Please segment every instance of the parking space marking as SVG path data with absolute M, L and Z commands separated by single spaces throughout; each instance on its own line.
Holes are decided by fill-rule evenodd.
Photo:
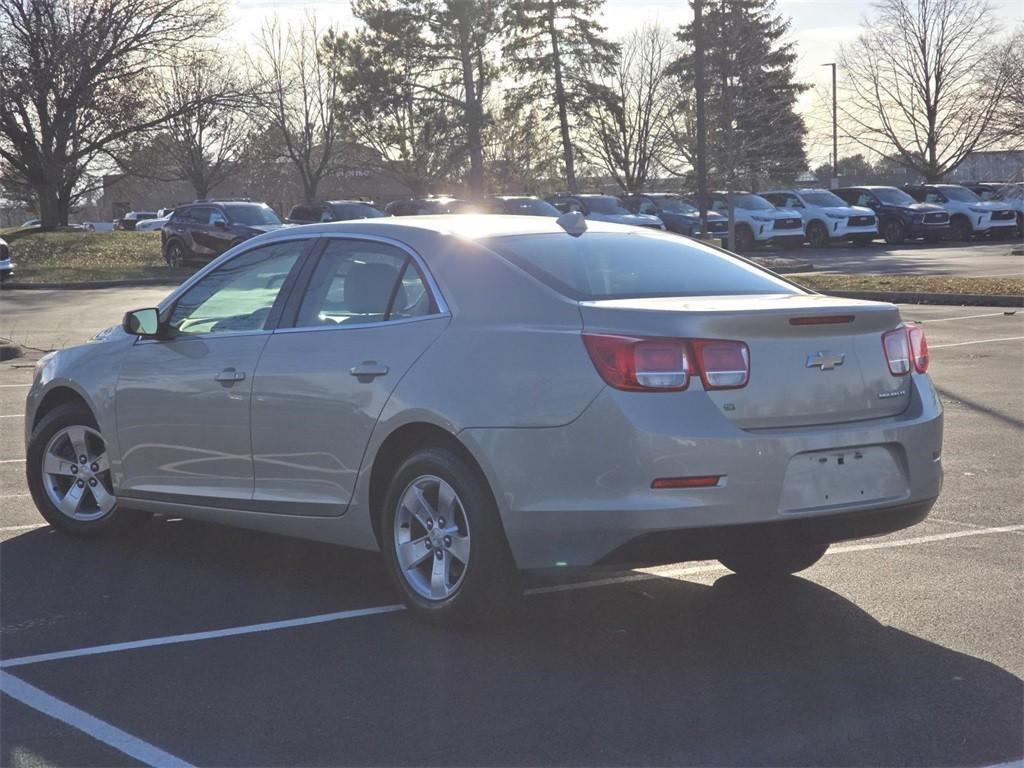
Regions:
M 11 414 L 9 415 L 0 415 L 0 418 L 24 418 L 24 414 Z
M 20 384 L 0 384 L 0 388 L 26 387 L 31 386 L 31 382 Z
M 31 530 L 46 527 L 49 525 L 45 523 L 37 523 L 35 524 L 30 524 L 7 526 L 0 527 L 0 533 L 17 531 L 22 530 Z
M 149 766 L 173 768 L 192 768 L 191 764 L 102 720 L 47 693 L 8 673 L 0 672 L 0 691 L 31 708 L 68 725 L 117 750 Z
M 0 661 L 0 669 L 66 659 L 234 636 L 326 623 L 405 610 L 405 606 L 400 604 L 387 605 L 221 629 L 167 636 L 17 657 Z M 527 590 L 526 595 L 546 594 L 552 592 L 571 591 L 659 578 L 678 578 L 689 575 L 727 569 L 720 565 L 661 566 L 619 576 Z M 967 537 L 1023 531 L 1024 524 L 971 529 L 878 542 L 834 546 L 826 554 L 831 555 L 870 550 L 901 547 Z
M 0 464 L 23 463 L 27 460 L 24 459 L 7 459 L 3 460 L 0 460 Z
M 34 655 L 0 661 L 0 669 L 57 660 L 125 651 L 150 647 L 184 643 L 312 625 L 388 613 L 404 610 L 405 606 L 400 604 L 390 605 L 344 611 L 285 620 L 206 631 L 159 637 Z
M 996 338 L 961 342 L 937 345 L 929 345 L 930 350 L 968 345 L 1002 342 L 1013 341 L 1019 341 L 1024 340 L 1024 336 L 1017 336 L 1019 337 Z
M 982 318 L 1006 315 L 1007 316 L 1013 316 L 1016 311 L 1010 311 L 1006 312 L 997 312 L 991 313 L 949 317 L 934 319 L 918 320 L 922 325 L 959 320 Z

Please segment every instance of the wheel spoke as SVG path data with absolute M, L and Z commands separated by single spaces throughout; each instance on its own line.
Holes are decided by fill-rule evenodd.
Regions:
M 448 528 L 454 525 L 455 509 L 457 502 L 457 496 L 452 486 L 442 480 L 438 486 L 438 507 L 437 512 L 439 516 L 444 518 L 448 524 Z
M 85 490 L 75 482 L 70 487 L 61 500 L 59 505 L 63 513 L 72 517 L 76 514 L 80 506 Z
M 52 453 L 47 453 L 44 459 L 43 472 L 49 475 L 72 476 L 71 468 L 74 463 Z
M 101 482 L 97 482 L 96 486 L 90 486 L 89 489 L 98 509 L 104 514 L 110 511 L 113 507 L 115 503 L 115 497 L 108 492 Z
M 79 426 L 71 426 L 66 429 L 66 434 L 75 453 L 76 460 L 83 456 L 88 456 L 85 428 Z
M 448 567 L 450 560 L 446 553 L 439 558 L 435 557 L 433 561 L 433 565 L 431 573 L 430 591 L 432 599 L 440 599 L 446 597 L 448 592 Z
M 414 506 L 406 506 L 424 528 L 429 530 L 427 521 L 436 518 L 436 513 L 425 497 L 421 489 L 414 485 L 411 487 L 416 503 Z
M 451 537 L 451 544 L 448 548 L 448 553 L 461 563 L 468 564 L 470 552 L 470 537 L 453 534 Z
M 433 553 L 426 545 L 428 540 L 426 536 L 418 539 L 405 542 L 399 545 L 397 552 L 400 565 L 403 570 L 408 570 L 417 566 Z

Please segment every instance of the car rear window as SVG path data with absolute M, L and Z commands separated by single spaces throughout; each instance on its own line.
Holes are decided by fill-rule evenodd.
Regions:
M 507 236 L 483 241 L 484 245 L 564 295 L 577 300 L 679 296 L 771 294 L 800 294 L 798 288 L 740 259 L 693 242 L 657 234 L 588 232 L 577 238 L 560 233 Z

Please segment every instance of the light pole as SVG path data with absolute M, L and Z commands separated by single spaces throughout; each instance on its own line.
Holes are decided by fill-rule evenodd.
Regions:
M 832 160 L 833 172 L 830 187 L 833 189 L 838 188 L 839 184 L 837 128 L 837 67 L 835 62 L 822 65 L 823 66 L 831 67 L 832 71 L 832 138 L 833 142 L 832 155 Z

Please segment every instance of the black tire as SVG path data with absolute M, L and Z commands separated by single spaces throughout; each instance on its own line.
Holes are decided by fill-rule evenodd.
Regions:
M 829 245 L 830 238 L 827 227 L 822 223 L 818 221 L 812 221 L 807 225 L 806 234 L 808 243 L 811 247 L 818 248 L 823 248 Z
M 179 268 L 183 266 L 186 260 L 186 252 L 181 242 L 176 239 L 172 239 L 166 245 L 164 251 L 165 260 L 168 266 L 172 268 Z
M 959 242 L 967 242 L 971 240 L 972 234 L 972 228 L 970 223 L 965 217 L 957 216 L 952 219 L 950 223 L 950 239 Z
M 892 219 L 885 222 L 882 227 L 882 235 L 887 244 L 894 245 L 902 244 L 906 238 L 904 225 L 898 219 Z
M 73 426 L 79 426 L 98 431 L 98 427 L 92 413 L 82 405 L 64 404 L 45 415 L 33 431 L 28 446 L 26 458 L 26 475 L 29 489 L 34 502 L 44 519 L 56 529 L 73 536 L 95 536 L 124 530 L 147 522 L 153 515 L 127 509 L 116 503 L 111 510 L 101 517 L 91 520 L 75 520 L 62 513 L 51 500 L 44 485 L 46 481 L 42 469 L 45 450 L 52 437 L 61 430 Z M 105 480 L 109 486 L 109 476 Z
M 736 252 L 744 252 L 753 250 L 755 242 L 753 234 L 749 227 L 745 225 L 737 225 L 735 228 Z
M 760 578 L 776 578 L 792 574 L 809 568 L 822 558 L 829 546 L 828 542 L 818 540 L 794 538 L 785 539 L 773 536 L 764 536 L 748 541 L 738 542 L 729 547 L 718 558 L 720 563 L 740 576 Z
M 459 626 L 492 622 L 506 617 L 521 593 L 519 579 L 491 489 L 479 469 L 455 451 L 444 446 L 416 450 L 403 462 L 392 479 L 379 515 L 382 548 L 389 572 L 406 605 L 419 618 L 438 625 Z M 471 549 L 460 583 L 450 595 L 440 599 L 429 599 L 418 593 L 404 574 L 399 563 L 395 533 L 400 501 L 413 482 L 426 475 L 443 479 L 457 493 L 471 536 Z

